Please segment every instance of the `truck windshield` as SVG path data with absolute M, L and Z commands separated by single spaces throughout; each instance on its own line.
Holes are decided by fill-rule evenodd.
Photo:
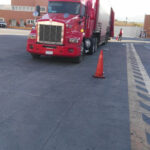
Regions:
M 48 5 L 48 13 L 65 13 L 72 14 L 76 15 L 80 13 L 80 3 L 74 2 L 56 2 L 50 1 Z

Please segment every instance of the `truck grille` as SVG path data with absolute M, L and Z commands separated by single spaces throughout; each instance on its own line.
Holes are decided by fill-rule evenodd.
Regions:
M 62 45 L 63 41 L 63 31 L 64 33 L 63 28 L 63 26 L 61 25 L 57 25 L 43 24 L 39 24 L 38 30 L 39 28 L 39 33 L 38 42 L 43 43 L 51 44 Z

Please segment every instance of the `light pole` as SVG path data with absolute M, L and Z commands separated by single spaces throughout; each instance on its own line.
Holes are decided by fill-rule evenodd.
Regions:
M 128 18 L 126 16 L 126 24 L 127 26 L 127 22 Z

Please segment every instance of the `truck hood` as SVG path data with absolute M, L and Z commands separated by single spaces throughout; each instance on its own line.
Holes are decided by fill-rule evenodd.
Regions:
M 41 19 L 44 20 L 48 20 L 52 19 L 52 20 L 65 23 L 71 23 L 73 20 L 73 22 L 79 19 L 79 16 L 78 15 L 74 15 L 66 13 L 67 14 L 57 13 L 53 13 L 51 14 L 47 14 L 43 16 L 42 17 L 39 21 L 41 21 Z

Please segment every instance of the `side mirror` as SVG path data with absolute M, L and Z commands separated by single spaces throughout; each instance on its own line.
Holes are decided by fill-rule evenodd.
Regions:
M 40 15 L 40 6 L 38 4 L 36 7 L 36 11 L 38 14 L 39 17 Z

